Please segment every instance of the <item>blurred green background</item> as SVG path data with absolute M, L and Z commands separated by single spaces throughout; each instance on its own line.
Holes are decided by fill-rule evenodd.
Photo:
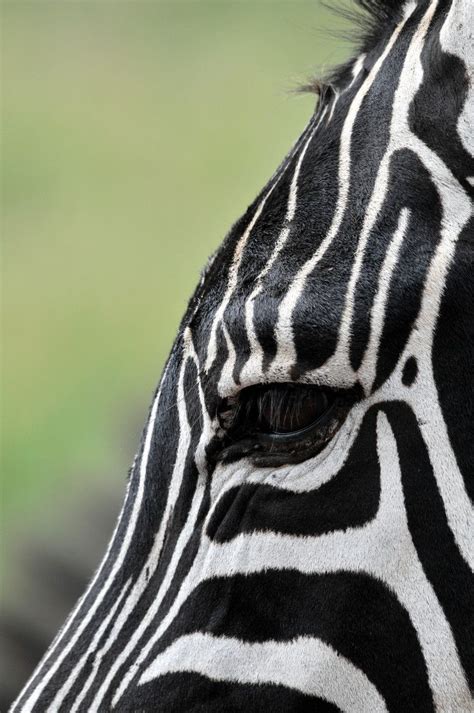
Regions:
M 316 104 L 313 96 L 293 96 L 290 90 L 313 74 L 347 56 L 349 49 L 327 32 L 342 24 L 316 1 L 290 1 L 99 2 L 2 1 L 2 243 L 3 328 L 2 455 L 5 581 L 8 592 L 15 573 L 15 543 L 23 537 L 58 531 L 67 548 L 67 522 L 79 499 L 106 481 L 120 496 L 152 395 L 185 305 L 198 279 L 200 268 L 276 167 L 302 129 Z

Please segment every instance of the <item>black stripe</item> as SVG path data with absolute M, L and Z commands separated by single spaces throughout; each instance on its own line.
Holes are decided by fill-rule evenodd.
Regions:
M 474 503 L 474 440 L 473 435 L 474 413 L 474 381 L 473 377 L 474 347 L 474 217 L 467 225 L 459 237 L 454 258 L 446 282 L 438 322 L 436 327 L 433 350 L 433 371 L 444 420 L 447 427 L 450 442 L 463 477 L 466 491 Z
M 365 416 L 356 439 L 341 470 L 327 482 L 317 487 L 317 467 L 314 474 L 314 490 L 300 493 L 285 490 L 265 484 L 244 484 L 226 492 L 217 505 L 208 525 L 207 535 L 219 542 L 229 541 L 241 532 L 270 531 L 298 535 L 317 535 L 334 530 L 363 525 L 375 516 L 378 508 L 380 493 L 380 475 L 376 447 L 375 426 L 376 412 L 373 408 Z
M 319 698 L 307 695 L 278 685 L 264 684 L 252 685 L 211 680 L 195 673 L 175 673 L 162 676 L 158 680 L 132 690 L 116 710 L 120 712 L 131 711 L 153 711 L 157 713 L 241 713 L 245 710 L 249 713 L 337 713 L 340 709 L 336 706 Z
M 347 658 L 368 677 L 385 699 L 390 711 L 394 713 L 427 713 L 434 710 L 425 665 L 415 630 L 407 613 L 390 590 L 380 582 L 362 573 L 339 572 L 331 574 L 307 575 L 291 570 L 268 570 L 257 574 L 237 575 L 227 578 L 217 578 L 202 583 L 193 593 L 168 632 L 147 660 L 147 665 L 178 636 L 198 631 L 239 638 L 247 641 L 260 642 L 269 640 L 290 641 L 297 636 L 313 636 L 321 639 Z
M 409 529 L 423 569 L 433 588 L 451 627 L 462 663 L 471 687 L 474 688 L 474 650 L 472 644 L 474 640 L 474 578 L 467 564 L 460 554 L 449 526 L 443 502 L 434 476 L 427 449 L 420 432 L 415 415 L 405 403 L 394 403 L 384 407 L 397 442 Z M 443 473 L 442 477 L 448 479 L 456 474 Z

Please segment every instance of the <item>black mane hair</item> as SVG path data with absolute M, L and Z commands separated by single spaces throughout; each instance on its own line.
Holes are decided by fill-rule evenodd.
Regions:
M 347 5 L 347 0 L 323 0 L 327 7 L 338 15 L 348 20 L 353 25 L 353 30 L 348 35 L 350 39 L 355 41 L 360 48 L 366 45 L 372 45 L 380 39 L 387 31 L 401 20 L 402 15 L 406 0 L 350 0 L 351 7 Z
M 366 54 L 378 44 L 382 38 L 391 33 L 396 25 L 401 19 L 406 0 L 350 0 L 350 6 L 347 0 L 322 0 L 323 5 L 336 15 L 342 18 L 349 23 L 350 28 L 330 33 L 338 38 L 350 42 L 353 49 L 352 58 L 346 62 L 335 67 L 322 77 L 312 77 L 305 83 L 298 87 L 297 92 L 316 94 L 320 97 L 326 93 L 328 86 L 337 86 L 345 83 L 352 64 L 354 55 Z

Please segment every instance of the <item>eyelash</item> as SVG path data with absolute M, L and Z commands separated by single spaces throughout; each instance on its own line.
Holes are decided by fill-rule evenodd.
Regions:
M 252 386 L 242 390 L 237 397 L 223 401 L 219 407 L 218 416 L 223 436 L 218 460 L 225 462 L 235 461 L 243 457 L 250 457 L 256 465 L 279 465 L 285 463 L 302 461 L 321 451 L 336 433 L 355 400 L 355 394 L 322 388 L 312 385 L 284 383 Z M 275 424 L 284 428 L 275 430 Z
M 227 415 L 228 427 L 235 428 L 240 424 L 245 424 L 245 430 L 252 432 L 252 424 L 254 432 L 263 433 L 272 433 L 277 437 L 302 430 L 298 425 L 298 420 L 306 420 L 306 425 L 311 425 L 318 417 L 314 407 L 312 414 L 310 408 L 316 405 L 310 402 L 318 399 L 321 413 L 331 404 L 331 396 L 328 391 L 309 386 L 300 386 L 284 383 L 280 384 L 261 385 L 250 387 L 242 391 L 231 412 Z M 310 412 L 305 415 L 304 408 Z M 276 427 L 271 428 L 272 422 Z

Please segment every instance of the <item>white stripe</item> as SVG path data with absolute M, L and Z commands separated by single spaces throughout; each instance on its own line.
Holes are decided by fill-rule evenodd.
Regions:
M 184 350 L 177 390 L 177 403 L 180 428 L 180 436 L 177 449 L 177 458 L 170 482 L 165 508 L 159 529 L 154 539 L 153 546 L 142 569 L 133 586 L 113 626 L 110 637 L 110 646 L 114 642 L 139 601 L 149 582 L 149 573 L 155 570 L 159 561 L 167 525 L 179 493 L 185 461 L 190 441 L 190 430 L 187 422 L 186 405 L 184 389 L 184 378 L 188 357 L 186 332 L 183 336 Z M 93 639 L 81 660 L 68 677 L 59 691 L 53 703 L 53 710 L 59 707 L 71 688 L 80 671 L 96 648 L 99 642 Z
M 366 248 L 369 233 L 376 221 L 388 187 L 389 159 L 395 150 L 407 148 L 414 152 L 427 169 L 440 197 L 443 211 L 440 239 L 426 277 L 419 314 L 409 341 L 399 362 L 400 369 L 409 354 L 416 354 L 420 372 L 416 385 L 406 396 L 417 416 L 429 453 L 450 526 L 461 554 L 470 567 L 474 568 L 474 552 L 472 546 L 472 533 L 474 529 L 474 510 L 466 492 L 442 413 L 433 374 L 432 357 L 433 341 L 446 278 L 454 255 L 457 239 L 473 213 L 470 200 L 444 162 L 409 129 L 408 114 L 411 102 L 423 78 L 421 55 L 423 41 L 437 6 L 437 0 L 433 0 L 421 21 L 408 50 L 394 103 L 390 147 L 382 161 L 360 241 L 341 325 L 339 346 L 331 360 L 335 363 L 348 361 L 348 348 L 353 306 L 353 292 L 360 272 L 363 254 Z M 359 378 L 367 387 L 374 375 L 365 373 L 365 368 L 371 362 L 364 362 L 359 371 Z M 370 348 L 375 349 L 375 341 Z M 398 383 L 398 373 L 394 379 Z
M 330 123 L 333 117 L 335 109 L 339 99 L 340 95 L 340 93 L 335 90 L 334 91 L 334 97 L 329 115 L 326 122 L 326 125 Z
M 245 318 L 247 335 L 250 346 L 250 356 L 242 371 L 241 378 L 241 385 L 245 386 L 258 380 L 258 376 L 262 370 L 263 351 L 257 336 L 254 323 L 254 301 L 262 291 L 262 281 L 268 273 L 289 238 L 291 231 L 291 222 L 294 218 L 297 206 L 298 182 L 302 164 L 308 148 L 327 112 L 327 107 L 325 107 L 309 136 L 301 152 L 295 167 L 290 188 L 284 225 L 281 231 L 268 261 L 256 280 L 256 286 L 245 303 Z M 233 383 L 221 378 L 221 387 L 219 392 L 222 397 L 232 394 Z
M 440 42 L 444 51 L 460 58 L 466 68 L 468 87 L 467 97 L 457 122 L 457 131 L 464 148 L 474 157 L 474 131 L 473 127 L 474 103 L 474 2 L 470 0 L 452 0 L 450 8 L 440 33 Z
M 222 320 L 223 316 L 237 285 L 239 270 L 244 250 L 252 231 L 260 216 L 266 203 L 286 171 L 306 132 L 297 140 L 280 170 L 276 172 L 273 180 L 271 180 L 269 188 L 260 202 L 249 224 L 241 237 L 237 242 L 228 274 L 228 282 L 225 294 L 214 316 L 211 328 L 205 364 L 205 372 L 209 371 L 217 355 L 217 329 Z
M 92 665 L 92 669 L 79 694 L 70 710 L 70 713 L 76 713 L 83 700 L 84 700 L 104 657 L 110 648 L 114 640 L 112 636 L 109 636 L 105 644 L 96 655 Z M 97 647 L 103 634 L 113 618 L 117 610 L 122 603 L 125 596 L 130 587 L 132 581 L 130 578 L 123 588 L 120 595 L 99 627 L 94 637 L 93 651 Z M 89 648 L 83 655 L 79 661 L 79 665 L 74 668 L 74 672 L 78 671 L 70 685 L 71 689 L 90 653 Z M 61 688 L 50 707 L 54 710 L 58 710 L 64 701 L 65 696 L 61 696 Z
M 338 167 L 338 198 L 333 218 L 329 230 L 314 254 L 302 267 L 297 274 L 280 306 L 275 332 L 277 344 L 277 353 L 270 371 L 281 380 L 281 374 L 287 373 L 296 360 L 296 352 L 294 344 L 293 323 L 293 312 L 305 286 L 306 280 L 332 243 L 339 230 L 346 208 L 350 183 L 352 133 L 359 110 L 364 99 L 369 91 L 400 33 L 405 23 L 405 17 L 392 34 L 384 50 L 377 60 L 355 96 L 352 102 L 343 126 L 341 134 Z
M 390 161 L 395 151 L 406 146 L 410 132 L 408 121 L 409 109 L 423 78 L 423 73 L 420 58 L 424 40 L 439 0 L 433 0 L 419 24 L 408 48 L 393 103 L 389 142 L 378 171 L 372 195 L 367 207 L 345 298 L 345 303 L 340 325 L 337 347 L 332 359 L 341 369 L 351 370 L 349 355 L 352 323 L 355 301 L 355 291 L 362 269 L 363 262 L 371 232 L 379 216 L 387 195 L 389 184 Z
M 176 398 L 179 422 L 179 439 L 176 454 L 176 459 L 170 481 L 165 510 L 152 546 L 145 563 L 140 572 L 136 582 L 114 626 L 113 637 L 117 638 L 124 625 L 137 606 L 151 578 L 154 574 L 158 566 L 166 531 L 181 489 L 185 465 L 191 440 L 191 429 L 188 419 L 186 405 L 186 395 L 184 389 L 184 378 L 189 359 L 195 360 L 195 353 L 190 332 L 187 327 L 183 335 L 183 353 Z M 131 637 L 124 648 L 115 660 L 95 696 L 90 707 L 91 712 L 98 709 L 114 675 L 138 641 L 143 632 L 147 621 L 146 617 L 138 623 Z
M 217 387 L 217 393 L 223 398 L 228 395 L 235 392 L 237 389 L 233 374 L 236 361 L 236 351 L 226 325 L 222 320 L 221 325 L 224 335 L 228 352 L 228 355 L 223 367 L 221 373 Z
M 68 643 L 60 652 L 57 658 L 48 670 L 42 675 L 41 679 L 20 708 L 21 698 L 17 700 L 12 709 L 12 713 L 16 710 L 20 710 L 24 713 L 29 713 L 45 688 L 92 619 L 112 584 L 125 559 L 131 541 L 133 537 L 144 493 L 144 487 L 147 471 L 147 467 L 153 433 L 161 391 L 161 386 L 153 403 L 147 427 L 142 456 L 140 463 L 139 481 L 126 532 L 110 573 L 96 597 Z M 114 543 L 114 537 L 99 570 L 84 596 L 83 600 L 96 583 L 104 567 L 108 555 Z M 64 634 L 64 630 L 59 638 L 53 645 L 52 653 L 59 643 Z M 50 656 L 43 661 L 38 673 L 42 672 Z M 163 384 L 167 374 L 168 364 L 166 365 L 161 382 Z M 67 623 L 67 631 L 75 619 L 71 618 Z M 79 610 L 79 606 L 74 613 L 75 615 Z M 125 509 L 125 503 L 122 514 Z
M 317 638 L 309 637 L 299 637 L 289 642 L 267 641 L 260 643 L 248 643 L 235 638 L 213 636 L 209 634 L 196 633 L 182 637 L 156 658 L 140 677 L 140 684 L 147 683 L 169 672 L 195 672 L 214 680 L 259 685 L 267 683 L 281 685 L 330 702 L 346 713 L 360 713 L 365 710 L 374 713 L 388 713 L 384 700 L 372 682 L 345 657 Z
M 352 70 L 352 80 L 348 88 L 350 88 L 353 84 L 359 75 L 363 68 L 364 62 L 366 57 L 365 53 L 358 56 L 353 65 Z
M 197 518 L 205 492 L 206 482 L 206 466 L 205 449 L 211 437 L 212 424 L 206 409 L 204 396 L 198 377 L 198 388 L 201 412 L 203 416 L 203 429 L 194 457 L 199 473 L 197 485 L 186 521 L 180 533 L 164 578 L 152 603 L 138 624 L 131 637 L 107 674 L 90 707 L 90 712 L 99 711 L 103 698 L 107 691 L 114 676 L 136 647 L 144 633 L 153 620 L 169 588 L 184 550 L 195 530 Z M 113 706 L 119 700 L 135 672 L 135 668 L 132 664 L 122 680 L 113 700 Z M 188 448 L 178 454 L 179 464 L 176 476 L 179 480 L 181 485 Z M 189 343 L 188 354 L 195 362 L 199 374 L 199 362 L 189 334 Z M 180 428 L 190 433 L 190 426 L 184 412 L 182 422 L 180 416 Z M 159 560 L 150 557 L 147 564 L 150 568 L 152 577 Z
M 412 137 L 410 148 L 415 151 L 425 166 L 430 167 L 431 178 L 435 184 L 441 200 L 443 212 L 441 223 L 441 235 L 426 277 L 419 314 L 400 363 L 411 354 L 416 354 L 420 374 L 406 399 L 411 400 L 427 446 L 437 482 L 443 501 L 449 525 L 461 554 L 470 567 L 474 570 L 474 553 L 472 534 L 474 530 L 474 509 L 466 491 L 443 416 L 433 372 L 432 358 L 434 337 L 447 277 L 455 252 L 457 240 L 472 215 L 471 201 L 441 159 L 416 137 Z
M 82 595 L 63 626 L 60 630 L 37 667 L 34 671 L 32 677 L 27 681 L 10 709 L 10 712 L 29 710 L 24 708 L 27 702 L 23 705 L 21 705 L 22 698 L 35 681 L 40 677 L 45 666 L 69 629 L 87 597 L 95 585 L 104 568 L 115 540 L 116 535 L 127 508 L 132 478 L 130 478 L 127 484 L 126 496 L 115 528 L 102 561 L 93 578 L 89 584 L 84 594 Z M 131 468 L 133 473 L 134 467 Z
M 384 259 L 379 277 L 377 290 L 370 316 L 370 334 L 367 348 L 360 371 L 363 383 L 367 393 L 371 392 L 375 377 L 381 337 L 384 324 L 387 300 L 393 273 L 396 266 L 404 237 L 407 229 L 410 212 L 408 208 L 403 208 L 400 213 L 397 227 L 392 238 Z
M 350 528 L 314 537 L 296 537 L 271 533 L 255 533 L 239 535 L 229 543 L 211 543 L 200 571 L 201 578 L 224 577 L 240 573 L 246 574 L 271 569 L 294 569 L 303 573 L 354 572 L 365 572 L 385 583 L 408 613 L 417 634 L 426 664 L 430 686 L 437 711 L 470 710 L 471 698 L 450 626 L 418 558 L 407 522 L 397 447 L 393 433 L 385 415 L 379 412 L 377 427 L 377 448 L 380 464 L 381 486 L 380 505 L 376 518 L 361 527 Z M 453 701 L 458 707 L 453 709 Z

